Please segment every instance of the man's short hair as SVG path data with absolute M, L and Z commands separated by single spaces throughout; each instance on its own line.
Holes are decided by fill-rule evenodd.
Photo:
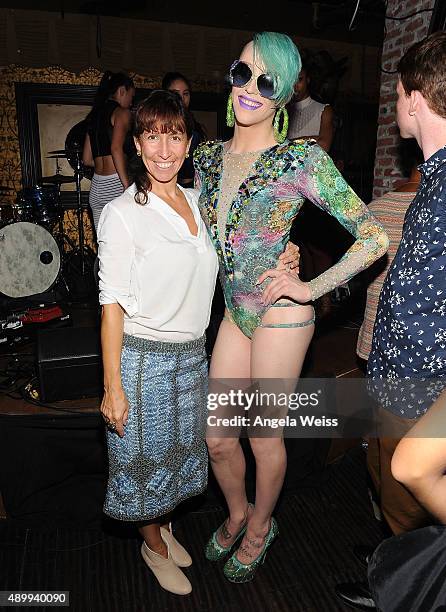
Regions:
M 426 100 L 430 109 L 441 117 L 446 118 L 446 32 L 441 31 L 432 34 L 411 46 L 398 63 L 397 69 L 406 95 L 410 95 L 411 91 L 418 90 Z

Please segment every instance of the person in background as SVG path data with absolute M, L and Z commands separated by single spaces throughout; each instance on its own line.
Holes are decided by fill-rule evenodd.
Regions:
M 393 477 L 409 489 L 418 500 L 437 520 L 446 526 L 446 391 L 443 391 L 426 414 L 416 423 L 399 443 L 392 458 L 391 468 Z
M 127 159 L 135 152 L 130 132 L 131 122 L 130 108 L 135 94 L 135 87 L 132 79 L 124 73 L 114 73 L 107 71 L 103 76 L 99 85 L 93 107 L 86 119 L 87 125 L 87 133 L 84 144 L 82 161 L 84 165 L 94 167 L 94 174 L 91 182 L 89 201 L 93 216 L 94 227 L 97 233 L 100 215 L 106 204 L 123 193 L 130 183 L 127 168 Z
M 425 415 L 417 421 L 410 431 L 398 444 L 392 458 L 391 468 L 393 477 L 407 488 L 418 501 L 431 515 L 433 524 L 402 534 L 384 540 L 371 556 L 368 566 L 368 579 L 372 597 L 377 609 L 387 612 L 414 612 L 443 610 L 446 599 L 446 584 L 444 578 L 444 569 L 446 562 L 446 394 L 444 390 Z
M 424 163 L 420 164 L 421 180 L 417 193 L 405 216 L 401 242 L 386 277 L 380 294 L 373 333 L 372 346 L 367 365 L 368 386 L 378 402 L 379 431 L 380 505 L 384 517 L 395 535 L 408 534 L 432 521 L 431 515 L 413 494 L 391 475 L 392 458 L 399 442 L 421 416 L 429 410 L 446 379 L 446 345 L 445 338 L 446 318 L 446 249 L 446 211 L 444 197 L 446 184 L 446 33 L 441 30 L 410 46 L 398 63 L 396 119 L 402 138 L 415 138 L 423 152 Z M 354 607 L 374 609 L 375 605 L 369 587 L 363 583 L 337 584 L 336 593 L 344 603 Z
M 388 253 L 367 270 L 364 274 L 368 286 L 366 303 L 363 322 L 359 331 L 357 345 L 357 355 L 367 362 L 371 350 L 373 330 L 380 292 L 387 273 L 398 249 L 401 239 L 405 214 L 416 194 L 421 178 L 418 167 L 423 161 L 422 152 L 415 139 L 401 141 L 400 154 L 403 173 L 409 178 L 393 191 L 387 193 L 371 202 L 368 206 L 369 210 L 381 221 L 390 239 Z
M 320 103 L 311 97 L 310 88 L 310 78 L 307 67 L 303 64 L 299 77 L 294 86 L 294 95 L 292 100 L 288 107 L 290 115 L 288 134 L 289 139 L 307 137 L 314 138 L 322 149 L 329 153 L 334 136 L 333 115 L 332 107 L 328 104 Z
M 364 272 L 363 276 L 367 285 L 367 296 L 363 322 L 359 331 L 356 351 L 359 358 L 367 362 L 371 350 L 373 330 L 376 316 L 378 301 L 383 283 L 400 244 L 406 211 L 414 198 L 421 179 L 421 175 L 417 166 L 423 162 L 422 152 L 415 139 L 401 140 L 399 152 L 402 171 L 409 178 L 393 191 L 389 192 L 374 200 L 368 205 L 369 209 L 383 225 L 389 237 L 389 250 L 384 256 Z M 375 516 L 378 520 L 382 520 L 382 516 L 379 506 L 379 494 L 382 476 L 380 471 L 379 452 L 379 446 L 376 438 L 369 438 L 367 442 L 367 460 L 368 476 L 370 480 L 369 493 Z M 363 564 L 370 558 L 374 549 L 363 545 L 353 546 L 353 553 Z
M 190 149 L 188 154 L 179 173 L 178 182 L 184 187 L 193 187 L 194 180 L 193 153 L 199 144 L 206 139 L 206 134 L 200 123 L 196 121 L 195 117 L 191 114 L 194 124 Z M 189 80 L 185 76 L 179 72 L 167 72 L 162 79 L 162 89 L 176 92 L 181 98 L 185 107 L 189 109 L 191 97 L 191 88 Z

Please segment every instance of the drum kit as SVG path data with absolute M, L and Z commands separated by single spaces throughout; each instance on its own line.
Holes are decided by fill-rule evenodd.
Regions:
M 82 276 L 91 271 L 94 254 L 84 243 L 84 235 L 80 183 L 84 175 L 80 148 L 70 150 L 64 149 L 48 152 L 48 157 L 56 160 L 56 175 L 42 177 L 38 185 L 22 189 L 17 195 L 16 201 L 12 206 L 0 205 L 0 294 L 9 298 L 23 298 L 46 292 L 51 289 L 59 278 L 63 277 L 64 263 L 69 260 L 72 266 L 73 254 L 77 255 L 79 272 Z M 77 195 L 77 221 L 78 239 L 76 243 L 64 232 L 63 221 L 63 208 L 61 202 L 61 185 L 75 182 Z M 74 163 L 74 176 L 60 174 L 59 158 L 67 158 Z M 12 189 L 0 186 L 0 196 Z M 65 287 L 69 291 L 68 286 L 65 280 Z

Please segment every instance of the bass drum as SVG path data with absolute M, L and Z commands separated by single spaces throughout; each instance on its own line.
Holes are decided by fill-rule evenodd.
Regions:
M 61 265 L 60 250 L 54 238 L 45 228 L 30 222 L 15 222 L 0 228 L 0 292 L 11 298 L 21 298 L 41 293 L 51 288 L 58 277 Z

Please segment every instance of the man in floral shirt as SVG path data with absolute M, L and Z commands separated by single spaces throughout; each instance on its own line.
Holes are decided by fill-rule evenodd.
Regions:
M 399 78 L 397 89 L 396 117 L 402 138 L 415 138 L 423 151 L 425 161 L 419 168 L 422 176 L 418 192 L 406 215 L 401 243 L 384 283 L 380 296 L 373 336 L 372 348 L 368 362 L 368 376 L 372 379 L 406 379 L 400 382 L 400 393 L 393 393 L 391 400 L 384 385 L 381 396 L 381 406 L 385 411 L 383 425 L 398 423 L 402 426 L 402 433 L 410 428 L 412 422 L 426 411 L 433 401 L 432 387 L 441 388 L 441 379 L 446 376 L 446 38 L 446 32 L 439 32 L 414 45 L 401 59 L 398 66 Z M 381 438 L 380 443 L 381 472 L 389 475 L 381 483 L 381 500 L 383 512 L 393 532 L 399 533 L 417 528 L 426 518 L 425 512 L 405 489 L 390 476 L 390 462 L 398 439 Z M 415 379 L 416 383 L 413 393 L 407 391 Z
M 406 214 L 401 243 L 386 278 L 380 295 L 371 351 L 368 362 L 368 377 L 379 400 L 381 436 L 378 441 L 381 480 L 379 486 L 382 512 L 394 534 L 408 532 L 434 520 L 405 488 L 392 477 L 390 468 L 392 456 L 399 440 L 418 417 L 425 413 L 446 381 L 446 32 L 437 32 L 412 46 L 398 63 L 399 78 L 397 88 L 396 118 L 402 138 L 415 138 L 422 150 L 425 161 L 419 168 L 422 176 L 417 194 Z M 337 585 L 336 592 L 343 601 L 363 609 L 374 609 L 374 603 L 365 584 Z

